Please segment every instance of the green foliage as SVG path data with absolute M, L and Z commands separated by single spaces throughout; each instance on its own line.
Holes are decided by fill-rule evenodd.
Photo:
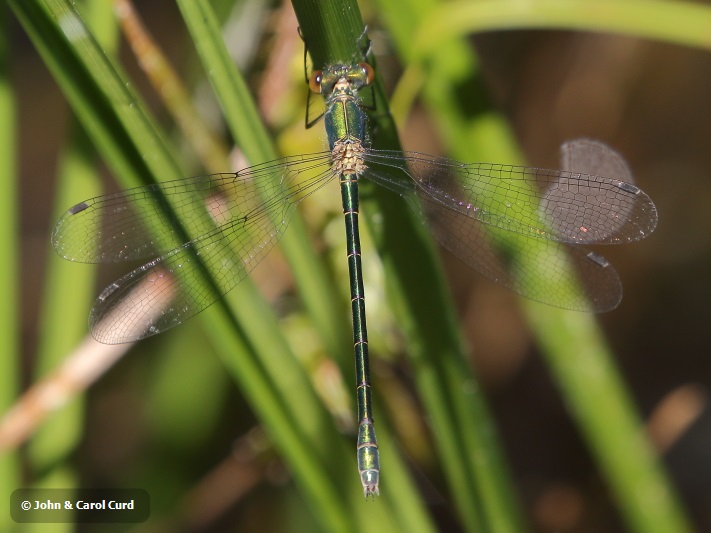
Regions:
M 288 290 L 281 292 L 280 315 L 250 280 L 192 322 L 171 333 L 169 340 L 149 340 L 97 387 L 96 396 L 109 411 L 113 382 L 130 382 L 136 409 L 125 406 L 116 423 L 150 435 L 141 441 L 147 450 L 130 449 L 115 482 L 144 486 L 153 496 L 152 525 L 169 531 L 176 521 L 192 519 L 193 487 L 223 458 L 239 427 L 260 480 L 275 464 L 252 428 L 252 412 L 294 480 L 296 491 L 250 494 L 256 509 L 268 511 L 264 521 L 277 530 L 370 531 L 433 531 L 437 528 L 407 464 L 407 452 L 425 442 L 421 469 L 435 481 L 466 531 L 519 532 L 525 529 L 491 417 L 466 357 L 451 299 L 437 254 L 423 227 L 398 197 L 365 185 L 363 206 L 372 246 L 365 254 L 378 254 L 389 309 L 376 331 L 397 330 L 391 343 L 375 339 L 371 342 L 407 354 L 417 392 L 431 429 L 404 434 L 397 421 L 397 395 L 375 383 L 378 436 L 382 452 L 382 496 L 374 503 L 364 502 L 356 471 L 352 420 L 339 425 L 333 396 L 321 392 L 324 368 L 338 367 L 350 399 L 352 395 L 348 304 L 338 266 L 344 248 L 339 240 L 335 253 L 316 253 L 312 241 L 325 245 L 312 226 L 325 229 L 338 215 L 327 205 L 315 225 L 307 208 L 291 225 L 281 244 L 301 303 L 294 304 Z M 407 81 L 394 92 L 397 115 L 405 114 L 418 96 L 432 116 L 448 154 L 465 161 L 481 159 L 515 162 L 520 156 L 505 121 L 485 103 L 472 115 L 458 89 L 477 73 L 477 61 L 464 37 L 470 33 L 504 28 L 547 27 L 616 32 L 707 48 L 708 8 L 680 2 L 438 2 L 434 0 L 374 0 L 379 22 L 390 34 Z M 79 123 L 64 143 L 56 211 L 98 193 L 94 149 L 123 188 L 184 177 L 189 160 L 132 88 L 133 83 L 116 60 L 115 25 L 102 9 L 90 17 L 68 0 L 8 0 L 9 5 L 59 85 Z M 594 317 L 524 303 L 524 309 L 552 372 L 631 529 L 642 532 L 689 530 L 670 484 L 658 467 L 648 444 L 640 436 L 640 423 Z M 259 163 L 277 156 L 270 131 L 261 121 L 251 89 L 231 61 L 209 1 L 178 0 L 193 52 L 210 82 L 231 136 L 250 162 Z M 85 325 L 96 271 L 52 258 L 44 299 L 37 367 L 46 375 L 78 344 Z M 78 484 L 81 472 L 73 457 L 83 439 L 97 438 L 96 412 L 84 407 L 87 394 L 54 417 L 31 443 L 29 461 L 35 487 L 52 478 Z M 294 0 L 294 10 L 316 66 L 351 58 L 364 26 L 355 0 Z M 389 114 L 382 80 L 377 80 L 372 142 L 377 148 L 398 148 L 396 126 Z M 10 286 L 2 300 L 7 354 L 17 354 L 12 316 L 16 301 Z M 16 248 L 13 209 L 5 205 L 0 225 L 10 248 Z M 20 463 L 16 454 L 3 457 L 3 486 L 13 486 Z M 0 152 L 3 179 L 13 179 L 12 153 Z M 8 80 L 1 76 L 0 107 L 12 109 Z M 305 90 L 300 71 L 287 81 L 300 96 Z M 1 375 L 17 376 L 18 354 Z M 223 413 L 241 406 L 243 396 L 249 406 L 237 415 Z M 279 135 L 285 145 L 291 132 L 288 125 Z M 17 278 L 12 267 L 0 280 Z M 245 510 L 244 524 L 256 518 Z M 16 389 L 11 379 L 2 390 Z

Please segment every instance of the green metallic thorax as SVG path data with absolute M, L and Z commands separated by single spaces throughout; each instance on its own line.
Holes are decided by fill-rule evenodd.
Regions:
M 363 143 L 365 138 L 366 116 L 360 107 L 357 92 L 366 83 L 360 68 L 350 66 L 337 65 L 325 71 L 322 83 L 326 97 L 325 126 L 331 151 L 338 142 L 358 142 Z

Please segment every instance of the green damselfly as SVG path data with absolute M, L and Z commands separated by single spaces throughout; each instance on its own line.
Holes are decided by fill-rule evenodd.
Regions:
M 286 157 L 231 173 L 207 175 L 135 188 L 86 200 L 70 208 L 57 223 L 52 235 L 53 246 L 64 259 L 83 262 L 114 262 L 151 259 L 107 287 L 96 300 L 89 319 L 92 335 L 100 342 L 111 344 L 140 340 L 173 327 L 200 312 L 244 279 L 282 236 L 298 203 L 333 180 L 339 180 L 346 228 L 358 404 L 358 466 L 365 497 L 378 494 L 380 464 L 372 416 L 366 323 L 358 217 L 358 181 L 364 177 L 404 197 L 442 245 L 479 273 L 529 298 L 567 309 L 596 312 L 611 310 L 620 302 L 622 288 L 617 273 L 605 259 L 581 246 L 589 244 L 615 244 L 640 240 L 655 229 L 657 216 L 653 202 L 637 186 L 617 179 L 568 171 L 496 164 L 468 164 L 425 154 L 374 149 L 366 144 L 367 113 L 359 92 L 372 85 L 374 72 L 363 55 L 348 62 L 329 66 L 309 76 L 310 90 L 325 96 L 324 120 L 330 151 Z M 307 127 L 321 118 L 310 119 L 307 112 Z

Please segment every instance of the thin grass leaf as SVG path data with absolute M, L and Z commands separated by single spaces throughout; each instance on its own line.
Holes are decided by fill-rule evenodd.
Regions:
M 680 1 L 650 0 L 627 0 L 623 3 L 612 0 L 593 1 L 585 0 L 538 0 L 534 2 L 503 1 L 493 0 L 473 2 L 463 0 L 439 4 L 427 14 L 427 27 L 422 27 L 413 41 L 414 54 L 421 59 L 436 51 L 442 41 L 455 37 L 461 37 L 477 32 L 518 29 L 559 29 L 613 33 L 708 49 L 711 45 L 708 39 L 708 29 L 711 24 L 711 8 L 703 4 Z
M 94 265 L 83 270 L 53 254 L 49 257 L 40 323 L 42 334 L 38 348 L 34 378 L 39 381 L 50 375 L 87 334 L 87 310 L 94 298 L 97 269 Z M 53 221 L 78 198 L 87 198 L 100 194 L 101 188 L 96 172 L 96 156 L 88 138 L 79 125 L 72 123 L 73 131 L 60 159 Z M 30 453 L 35 471 L 41 471 L 67 457 L 79 443 L 82 435 L 83 407 L 80 401 L 73 401 L 54 416 L 34 435 L 30 445 Z
M 10 82 L 8 69 L 9 63 L 7 23 L 7 7 L 3 4 L 0 8 L 0 115 L 3 119 L 0 123 L 0 182 L 3 193 L 0 198 L 0 238 L 5 250 L 4 256 L 0 264 L 0 345 L 3 356 L 0 360 L 0 412 L 4 413 L 12 404 L 17 396 L 21 357 L 19 346 L 18 279 L 18 265 L 15 261 L 19 258 L 18 227 L 16 153 L 17 124 L 15 114 L 16 104 L 14 91 Z M 16 452 L 0 452 L 0 491 L 8 496 L 19 485 L 21 472 L 19 457 Z M 14 525 L 8 512 L 0 520 L 0 529 L 11 529 Z
M 596 459 L 618 503 L 618 508 L 631 530 L 647 533 L 684 532 L 693 531 L 684 514 L 674 487 L 661 465 L 647 437 L 645 430 L 609 347 L 594 317 L 565 312 L 526 302 L 525 309 L 546 360 L 585 439 Z
M 139 64 L 150 81 L 155 91 L 161 99 L 190 145 L 194 148 L 204 167 L 213 173 L 224 172 L 228 167 L 229 156 L 228 149 L 219 137 L 205 122 L 195 107 L 185 86 L 159 46 L 143 23 L 131 0 L 112 0 L 123 32 Z

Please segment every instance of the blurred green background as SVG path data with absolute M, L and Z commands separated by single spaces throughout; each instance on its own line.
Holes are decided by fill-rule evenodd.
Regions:
M 440 299 L 452 304 L 460 337 L 448 336 L 452 349 L 427 355 L 445 362 L 442 368 L 417 354 L 432 345 L 411 333 L 424 329 L 427 309 L 410 311 L 397 277 L 378 230 L 377 206 L 365 204 L 370 231 L 364 235 L 364 272 L 379 435 L 384 453 L 381 498 L 364 503 L 355 466 L 354 401 L 344 236 L 340 200 L 334 184 L 299 206 L 308 243 L 325 277 L 325 303 L 305 303 L 309 280 L 289 265 L 289 252 L 273 251 L 251 277 L 267 304 L 250 304 L 225 332 L 214 332 L 224 311 L 216 309 L 135 347 L 65 406 L 41 419 L 31 405 L 20 416 L 40 424 L 19 448 L 0 431 L 3 500 L 17 487 L 139 487 L 151 493 L 151 521 L 137 525 L 16 525 L 5 512 L 0 518 L 2 531 L 567 531 L 711 531 L 711 418 L 708 410 L 711 279 L 711 129 L 711 54 L 703 35 L 711 35 L 711 6 L 678 2 L 531 2 L 359 2 L 403 148 L 464 159 L 558 168 L 559 145 L 580 136 L 602 140 L 625 156 L 638 182 L 658 206 L 660 223 L 654 235 L 638 244 L 600 249 L 619 271 L 626 292 L 618 310 L 594 318 L 530 303 L 476 275 L 444 251 L 441 256 L 448 287 Z M 67 53 L 50 74 L 48 54 L 62 48 L 50 39 L 53 9 L 63 9 L 63 1 L 17 1 L 2 5 L 2 216 L 2 413 L 41 378 L 58 381 L 56 371 L 83 339 L 92 298 L 126 270 L 114 265 L 98 268 L 64 262 L 51 251 L 49 233 L 61 211 L 90 196 L 126 186 L 116 168 L 137 168 L 154 154 L 110 115 L 106 86 L 94 94 Z M 304 131 L 303 47 L 291 3 L 209 1 L 229 52 L 257 104 L 262 121 L 280 156 L 317 151 L 326 147 L 321 127 Z M 185 85 L 197 110 L 226 151 L 238 135 L 207 81 L 205 59 L 195 50 L 206 41 L 184 22 L 198 20 L 188 1 L 136 0 L 137 12 Z M 211 168 L 166 109 L 164 97 L 149 82 L 113 18 L 110 1 L 76 3 L 101 44 L 162 132 L 158 137 L 178 163 L 170 171 L 185 176 L 247 166 L 233 154 L 229 168 Z M 304 27 L 313 7 L 329 22 L 347 18 L 340 2 L 294 2 Z M 115 155 L 98 132 L 124 129 L 129 133 L 115 144 L 128 162 Z M 95 99 L 83 112 L 68 102 Z M 231 298 L 246 301 L 241 287 Z

